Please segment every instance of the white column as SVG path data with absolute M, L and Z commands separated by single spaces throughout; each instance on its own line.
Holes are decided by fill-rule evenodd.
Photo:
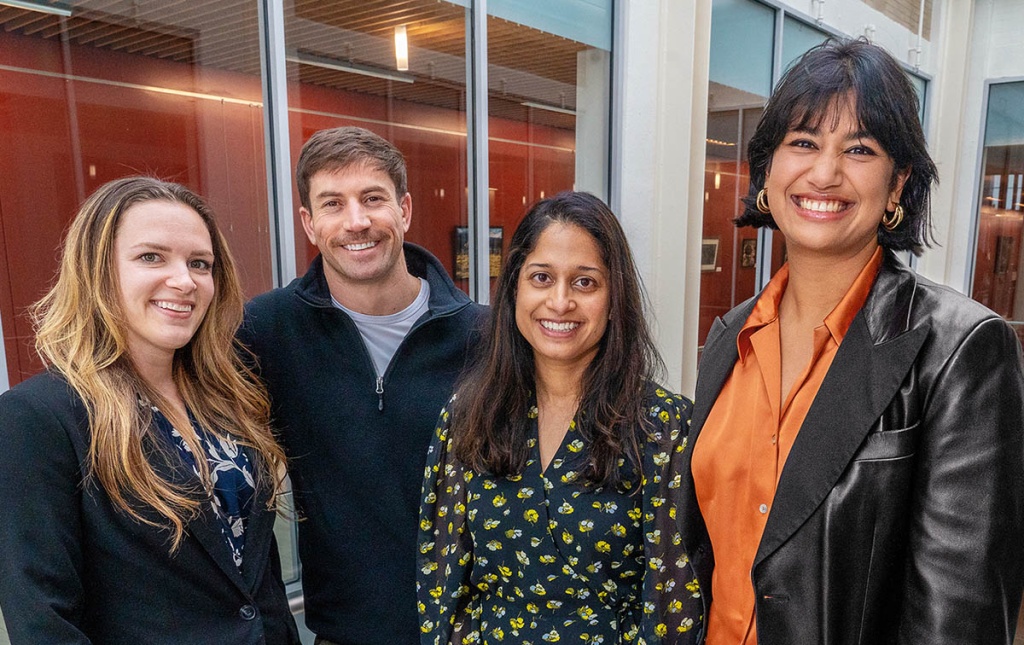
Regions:
M 613 193 L 613 206 L 621 218 L 644 277 L 651 303 L 652 322 L 667 371 L 665 386 L 692 396 L 695 382 L 700 273 L 699 264 L 703 203 L 703 182 L 711 21 L 711 0 L 646 0 L 624 3 L 623 36 L 618 53 L 622 58 L 622 86 L 618 95 L 619 125 L 613 133 L 620 166 Z
M 933 22 L 934 45 L 939 57 L 936 76 L 930 89 L 929 149 L 938 168 L 940 181 L 932 194 L 932 218 L 937 245 L 925 252 L 918 261 L 917 270 L 924 276 L 962 291 L 968 288 L 967 270 L 969 250 L 973 247 L 973 198 L 980 130 L 980 86 L 969 82 L 971 74 L 973 20 L 975 12 L 975 0 L 946 0 L 935 7 L 941 13 L 938 20 Z

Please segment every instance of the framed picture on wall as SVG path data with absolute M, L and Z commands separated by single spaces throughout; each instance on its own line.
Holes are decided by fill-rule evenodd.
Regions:
M 717 267 L 717 259 L 719 244 L 719 238 L 716 237 L 712 238 L 703 238 L 701 250 L 701 271 L 715 271 Z
M 756 238 L 745 238 L 741 240 L 740 253 L 740 268 L 752 268 L 756 265 L 757 242 Z
M 462 226 L 456 226 L 454 233 L 454 248 L 455 252 L 454 273 L 454 279 L 469 279 L 469 228 Z M 501 270 L 503 251 L 503 227 L 491 227 L 489 233 L 489 255 L 490 277 L 497 277 Z

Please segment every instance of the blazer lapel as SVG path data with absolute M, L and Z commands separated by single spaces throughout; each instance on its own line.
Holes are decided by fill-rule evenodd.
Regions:
M 907 313 L 912 303 L 916 282 L 912 273 L 888 255 L 865 305 L 854 319 L 808 412 L 783 469 L 755 561 L 755 566 L 774 551 L 805 522 L 832 490 L 872 427 L 889 404 L 912 366 L 927 335 L 927 329 L 922 327 L 907 331 Z
M 253 592 L 258 588 L 262 581 L 262 575 L 267 569 L 266 565 L 273 536 L 273 527 L 277 513 L 266 508 L 269 496 L 269 491 L 259 490 L 252 503 L 249 518 L 246 525 L 245 544 L 243 554 L 243 563 L 241 573 L 248 591 Z
M 756 297 L 750 299 L 722 318 L 716 318 L 708 334 L 698 371 L 693 414 L 691 420 L 691 445 L 696 439 L 720 391 L 731 372 L 738 357 L 736 342 L 738 334 L 756 303 Z

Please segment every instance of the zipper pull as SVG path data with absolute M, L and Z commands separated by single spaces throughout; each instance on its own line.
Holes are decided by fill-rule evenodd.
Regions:
M 383 397 L 384 390 L 383 387 L 383 376 L 378 376 L 376 383 L 376 393 L 378 394 L 379 400 L 378 410 L 383 411 L 384 404 Z

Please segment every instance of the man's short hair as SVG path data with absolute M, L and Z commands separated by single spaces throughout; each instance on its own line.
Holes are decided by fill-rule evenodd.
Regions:
M 302 148 L 296 168 L 296 179 L 301 205 L 311 212 L 310 189 L 310 180 L 317 173 L 324 170 L 334 171 L 356 164 L 368 164 L 372 167 L 387 174 L 393 182 L 399 200 L 408 192 L 405 159 L 401 152 L 389 141 L 364 128 L 348 126 L 322 130 L 313 134 Z

